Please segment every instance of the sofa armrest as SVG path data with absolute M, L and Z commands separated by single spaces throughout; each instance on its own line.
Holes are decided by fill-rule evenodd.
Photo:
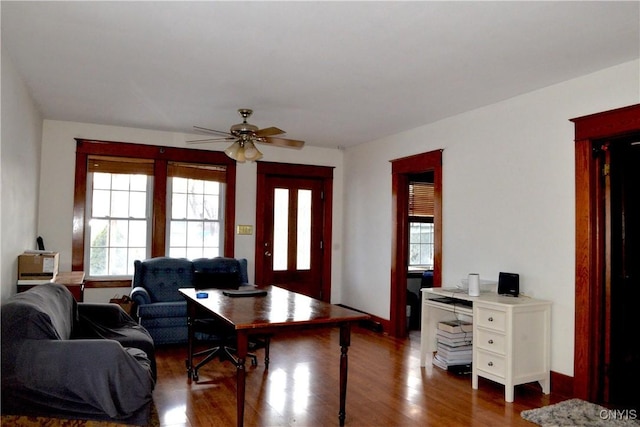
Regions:
M 135 322 L 118 304 L 108 303 L 78 303 L 78 312 L 80 316 L 101 324 L 105 326 L 109 326 L 113 327 L 128 323 Z
M 130 298 L 135 302 L 138 307 L 142 305 L 149 304 L 151 303 L 151 298 L 148 292 L 144 287 L 138 286 L 139 287 L 134 287 L 130 293 Z
M 7 377 L 3 371 L 2 385 L 3 399 L 6 393 L 26 393 L 41 405 L 69 411 L 82 410 L 91 407 L 116 419 L 125 419 L 151 401 L 154 384 L 149 360 L 141 350 L 123 348 L 117 341 L 104 339 L 87 339 L 85 340 L 26 340 L 15 347 L 15 365 Z

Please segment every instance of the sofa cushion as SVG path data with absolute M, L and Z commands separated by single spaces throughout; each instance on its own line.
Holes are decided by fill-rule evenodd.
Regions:
M 160 302 L 152 304 L 142 305 L 138 308 L 138 315 L 140 319 L 163 318 L 172 318 L 174 317 L 187 318 L 187 305 L 184 299 L 182 301 L 168 302 Z
M 153 340 L 146 329 L 135 321 L 117 304 L 95 303 L 78 303 L 78 322 L 74 327 L 72 339 L 109 339 L 117 341 L 125 348 L 139 349 L 145 353 L 151 368 L 154 380 L 156 379 L 156 371 L 155 350 Z
M 153 336 L 158 329 L 167 328 L 182 327 L 187 328 L 187 317 L 172 317 L 168 318 L 162 317 L 157 318 L 141 319 L 141 325 L 147 330 L 151 332 L 149 333 Z

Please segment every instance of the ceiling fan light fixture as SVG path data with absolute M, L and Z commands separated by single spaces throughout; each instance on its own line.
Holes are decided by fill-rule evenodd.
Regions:
M 262 159 L 263 155 L 254 144 L 257 142 L 263 144 L 269 144 L 273 146 L 299 149 L 304 145 L 304 141 L 274 137 L 285 133 L 285 131 L 273 126 L 261 129 L 254 125 L 247 122 L 247 120 L 254 112 L 250 109 L 239 109 L 238 112 L 243 119 L 242 123 L 232 125 L 229 132 L 225 132 L 196 126 L 193 127 L 198 131 L 212 134 L 216 137 L 206 139 L 186 141 L 188 143 L 196 143 L 211 142 L 223 140 L 235 140 L 232 144 L 223 151 L 230 158 L 240 163 L 256 161 Z
M 249 141 L 244 143 L 244 156 L 247 161 L 256 161 L 262 158 L 263 154 L 259 151 L 253 142 L 254 141 Z
M 246 159 L 244 153 L 244 147 L 242 146 L 241 145 L 239 149 L 238 149 L 236 161 L 239 163 L 245 163 Z
M 231 145 L 224 151 L 227 156 L 241 163 L 245 162 L 244 152 L 244 148 L 241 146 L 239 141 L 236 141 Z

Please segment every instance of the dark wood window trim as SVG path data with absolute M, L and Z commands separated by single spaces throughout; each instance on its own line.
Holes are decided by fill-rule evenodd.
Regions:
M 441 286 L 442 244 L 442 149 L 430 152 L 398 159 L 392 160 L 392 237 L 391 292 L 389 333 L 398 337 L 406 337 L 406 294 L 407 286 L 408 244 L 409 182 L 412 174 L 434 171 L 434 275 L 433 282 L 436 287 Z
M 602 228 L 604 217 L 602 206 L 598 201 L 602 196 L 598 182 L 598 175 L 601 168 L 599 157 L 593 155 L 594 141 L 640 131 L 640 104 L 577 118 L 571 119 L 575 126 L 575 199 L 576 230 L 575 279 L 575 316 L 574 369 L 573 390 L 575 397 L 595 401 L 597 390 L 597 372 L 600 362 L 601 336 L 599 324 L 602 312 L 602 274 L 604 267 Z
M 167 173 L 169 162 L 220 165 L 226 166 L 226 185 L 225 202 L 224 255 L 234 257 L 235 202 L 236 188 L 236 162 L 221 152 L 119 142 L 84 139 L 76 138 L 76 160 L 72 239 L 72 271 L 84 271 L 85 225 L 87 188 L 87 160 L 90 155 L 147 159 L 152 159 L 154 163 L 153 209 L 151 214 L 152 228 L 152 236 L 151 257 L 165 256 L 167 191 Z M 105 278 L 105 287 L 115 286 L 127 282 Z M 89 280 L 88 287 L 100 287 L 101 280 Z M 130 281 L 123 285 L 129 286 Z

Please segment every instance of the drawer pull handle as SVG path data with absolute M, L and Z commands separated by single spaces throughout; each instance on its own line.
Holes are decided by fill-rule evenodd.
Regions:
M 488 341 L 489 344 L 493 344 L 495 342 L 491 339 L 489 340 Z
M 494 318 L 493 320 L 493 317 L 489 317 L 488 320 L 489 322 L 493 322 Z
M 493 362 L 488 362 L 488 366 L 491 367 L 493 366 Z

